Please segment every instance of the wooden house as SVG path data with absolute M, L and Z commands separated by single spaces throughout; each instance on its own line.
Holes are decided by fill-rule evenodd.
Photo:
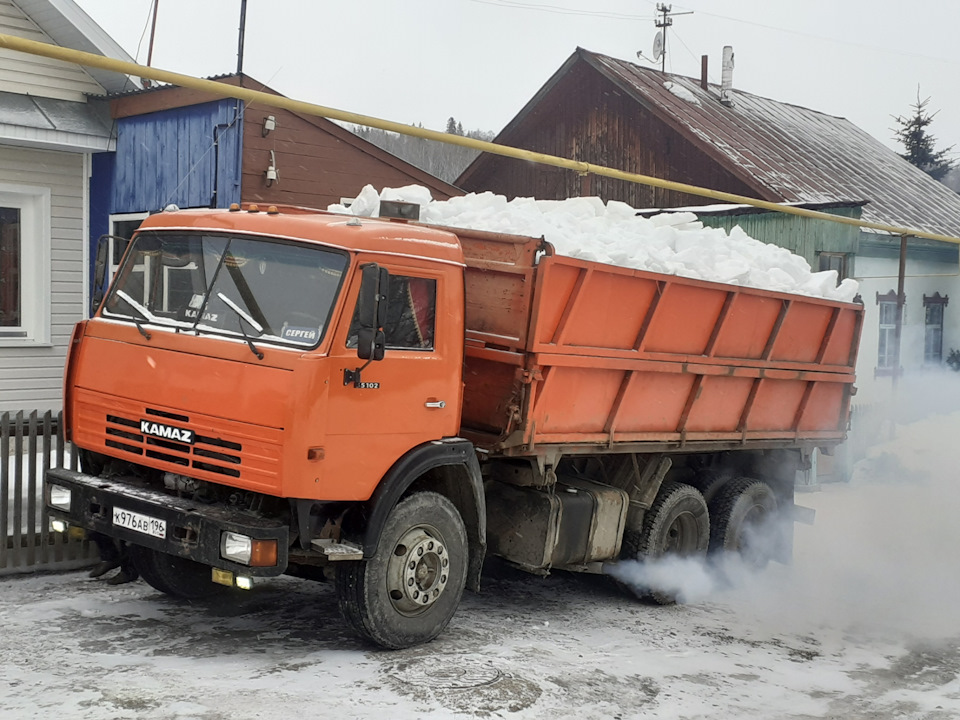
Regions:
M 705 80 L 664 73 L 578 48 L 495 139 L 499 143 L 773 202 L 861 208 L 863 220 L 960 238 L 960 195 L 926 175 L 845 119 L 710 83 Z M 836 232 L 828 232 L 804 253 L 815 269 L 834 268 L 859 280 L 867 311 L 858 366 L 860 400 L 884 399 L 892 388 L 889 379 L 908 371 L 941 367 L 951 348 L 960 348 L 960 312 L 948 309 L 949 295 L 958 291 L 958 250 L 955 244 L 910 238 L 907 252 L 903 338 L 898 362 L 894 344 L 900 238 L 877 232 Z M 622 201 L 640 209 L 706 205 L 713 201 L 690 195 L 537 165 L 486 153 L 476 158 L 455 183 L 464 190 L 553 199 L 587 195 Z M 780 242 L 784 236 L 776 220 L 750 221 L 766 234 L 761 239 Z
M 181 208 L 200 207 L 228 207 L 232 203 L 287 204 L 321 208 L 356 196 L 366 183 L 379 188 L 418 184 L 428 188 L 436 200 L 462 194 L 458 189 L 366 141 L 330 120 L 229 98 L 215 98 L 201 91 L 173 86 L 162 86 L 124 94 L 111 99 L 111 115 L 116 125 L 116 151 L 95 156 L 92 189 L 91 238 L 106 234 L 127 238 L 146 215 L 173 204 Z M 271 93 L 271 89 L 243 74 L 213 78 L 224 83 Z M 125 244 L 119 239 L 111 244 L 110 264 L 115 269 Z

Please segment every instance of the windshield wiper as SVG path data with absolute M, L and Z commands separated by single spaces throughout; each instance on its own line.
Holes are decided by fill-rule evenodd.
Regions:
M 115 293 L 137 312 L 141 315 L 141 317 L 149 322 L 156 322 L 156 317 L 152 315 L 149 310 L 123 291 L 118 289 Z M 145 339 L 150 340 L 152 336 L 142 325 L 141 321 L 136 316 L 131 316 L 139 332 Z
M 262 335 L 264 328 L 235 303 L 221 292 L 217 292 L 217 297 L 225 304 L 237 314 L 240 320 L 239 325 L 241 332 L 251 351 L 261 361 L 264 356 L 262 352 L 258 350 L 245 330 L 243 323 L 245 320 L 255 330 Z

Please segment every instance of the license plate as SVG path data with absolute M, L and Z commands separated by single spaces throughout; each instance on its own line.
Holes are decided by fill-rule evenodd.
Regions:
M 161 519 L 156 518 L 120 508 L 114 506 L 113 513 L 113 524 L 125 528 L 148 535 L 163 539 L 166 537 L 166 521 Z

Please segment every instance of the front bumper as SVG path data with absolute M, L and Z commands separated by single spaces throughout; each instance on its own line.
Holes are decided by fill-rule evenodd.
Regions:
M 47 470 L 45 481 L 45 503 L 51 516 L 123 541 L 247 576 L 268 577 L 280 575 L 285 571 L 288 562 L 289 528 L 278 520 L 258 517 L 243 509 L 206 504 L 192 500 L 171 496 L 147 487 L 136 477 L 121 477 L 106 479 L 61 468 Z M 252 567 L 221 558 L 220 554 L 221 536 L 226 530 L 256 539 L 276 539 L 278 548 L 278 564 L 271 567 Z M 166 521 L 166 535 L 162 538 L 115 525 L 112 520 L 114 507 Z M 53 483 L 71 490 L 70 512 L 49 505 L 49 487 Z

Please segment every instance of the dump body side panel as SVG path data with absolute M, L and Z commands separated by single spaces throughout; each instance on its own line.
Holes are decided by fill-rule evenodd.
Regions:
M 467 316 L 464 432 L 493 452 L 518 455 L 537 453 L 537 447 L 563 445 L 566 452 L 636 451 L 644 447 L 674 449 L 830 445 L 842 441 L 846 429 L 862 315 L 861 305 L 682 278 L 548 254 L 532 269 L 523 259 L 512 272 L 499 268 L 499 275 L 515 278 L 511 286 L 522 296 Z M 474 330 L 477 316 L 485 322 L 505 306 L 515 312 L 529 306 L 527 329 L 514 333 L 514 344 L 495 345 Z M 485 248 L 463 241 L 468 265 L 467 302 L 479 305 L 492 284 L 488 260 L 478 256 Z M 523 303 L 533 282 L 532 303 Z

